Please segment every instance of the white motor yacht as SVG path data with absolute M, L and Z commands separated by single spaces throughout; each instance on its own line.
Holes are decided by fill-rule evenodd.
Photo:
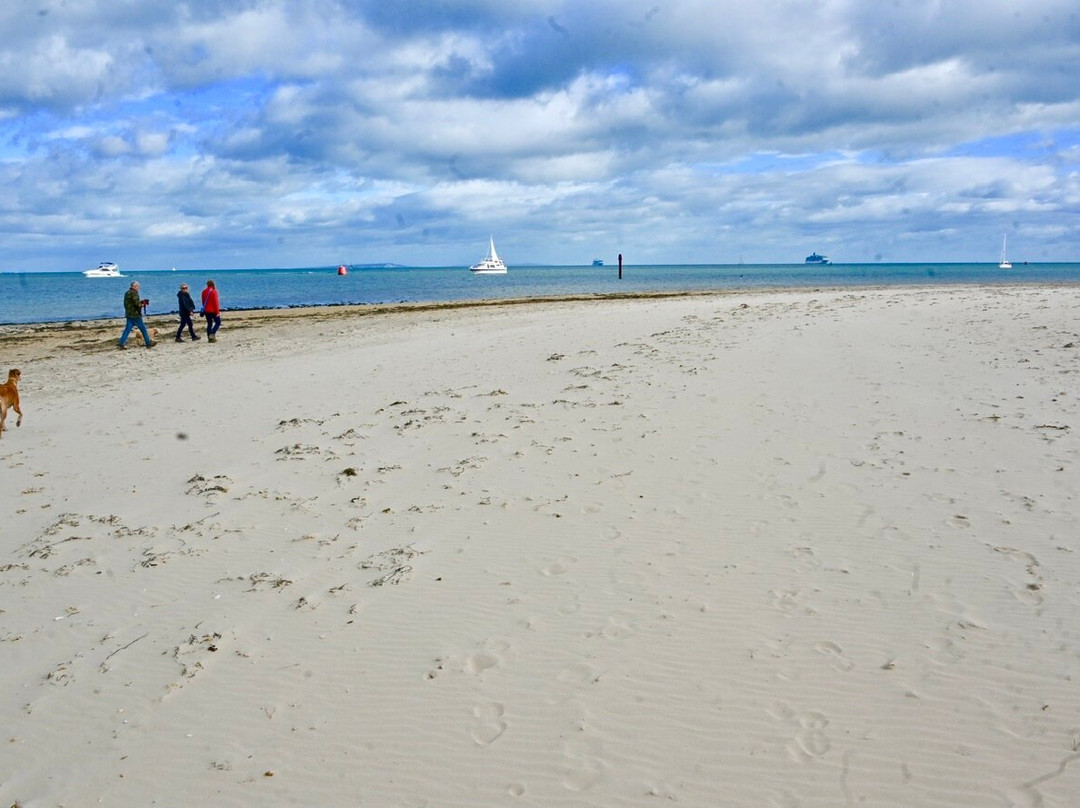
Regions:
M 90 278 L 117 277 L 123 277 L 120 272 L 117 264 L 110 262 L 101 262 L 96 269 L 87 270 L 83 272 L 84 276 Z

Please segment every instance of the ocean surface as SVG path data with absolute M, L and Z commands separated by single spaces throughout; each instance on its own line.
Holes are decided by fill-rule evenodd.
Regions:
M 586 294 L 777 288 L 843 287 L 942 284 L 1080 283 L 1080 263 L 1048 263 L 1016 264 L 1012 270 L 1001 270 L 994 264 L 901 264 L 761 265 L 625 265 L 620 281 L 617 266 L 590 267 L 550 266 L 510 267 L 507 275 L 475 275 L 462 267 L 420 268 L 351 268 L 346 276 L 338 276 L 336 266 L 299 269 L 246 269 L 182 271 L 123 271 L 123 278 L 87 279 L 80 273 L 0 273 L 0 325 L 119 318 L 123 316 L 122 297 L 132 280 L 139 280 L 141 296 L 150 300 L 148 315 L 176 312 L 179 283 L 187 282 L 196 303 L 208 277 L 215 279 L 226 319 L 228 310 L 355 304 L 457 301 Z

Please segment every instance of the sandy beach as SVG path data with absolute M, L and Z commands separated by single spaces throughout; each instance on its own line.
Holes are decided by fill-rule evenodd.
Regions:
M 115 350 L 118 323 L 5 328 L 0 335 L 4 368 L 20 367 L 23 422 L 0 438 L 0 805 L 7 806 L 652 806 L 1075 806 L 1080 783 L 1080 286 L 783 291 L 450 307 L 226 313 L 217 343 L 174 344 L 166 317 L 155 349 Z

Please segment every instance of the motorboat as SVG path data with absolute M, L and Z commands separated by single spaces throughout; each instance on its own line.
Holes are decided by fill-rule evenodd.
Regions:
M 813 264 L 826 265 L 831 263 L 829 258 L 826 256 L 814 252 L 805 258 L 805 264 Z
M 83 272 L 84 276 L 90 278 L 104 278 L 123 277 L 120 272 L 117 264 L 112 262 L 101 262 L 96 269 L 87 270 Z
M 493 241 L 493 237 L 489 237 L 489 252 L 487 256 L 478 263 L 469 267 L 470 271 L 477 274 L 507 274 L 507 266 L 500 257 L 496 253 Z

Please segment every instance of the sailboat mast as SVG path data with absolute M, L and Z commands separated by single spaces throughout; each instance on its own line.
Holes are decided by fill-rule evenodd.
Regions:
M 1012 266 L 1007 257 L 1007 233 L 1003 235 L 1003 242 L 1000 262 L 999 263 L 999 268 L 1006 269 L 1010 268 Z

